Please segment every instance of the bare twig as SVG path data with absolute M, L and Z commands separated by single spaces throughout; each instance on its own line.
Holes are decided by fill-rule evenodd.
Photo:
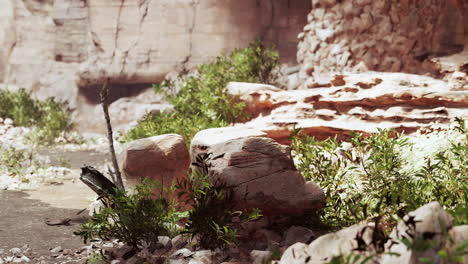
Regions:
M 115 152 L 113 141 L 113 134 L 108 109 L 109 104 L 108 103 L 108 98 L 109 90 L 108 85 L 109 79 L 107 79 L 102 87 L 100 95 L 101 99 L 101 102 L 103 109 L 106 121 L 108 135 L 110 154 L 111 152 L 113 166 L 114 168 L 114 172 L 116 180 L 115 184 L 119 189 L 124 190 L 124 187 L 121 174 L 119 168 Z

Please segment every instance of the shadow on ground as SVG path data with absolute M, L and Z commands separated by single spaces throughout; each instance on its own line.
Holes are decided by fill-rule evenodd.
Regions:
M 79 209 L 70 209 L 56 208 L 38 200 L 28 199 L 28 195 L 24 192 L 10 191 L 0 191 L 0 251 L 4 250 L 3 257 L 8 254 L 9 250 L 15 247 L 20 248 L 27 244 L 30 249 L 25 255 L 30 258 L 32 263 L 38 263 L 39 256 L 46 256 L 46 259 L 52 259 L 50 249 L 60 246 L 64 250 L 66 249 L 75 252 L 79 249 L 84 246 L 80 238 L 73 235 L 73 233 L 85 219 L 88 214 L 86 211 L 78 215 Z M 72 219 L 69 226 L 60 225 L 58 226 L 50 226 L 45 223 L 48 219 L 54 221 L 68 218 Z M 57 259 L 54 261 L 47 261 L 42 263 L 65 263 Z M 80 262 L 70 262 L 73 263 L 82 263 Z

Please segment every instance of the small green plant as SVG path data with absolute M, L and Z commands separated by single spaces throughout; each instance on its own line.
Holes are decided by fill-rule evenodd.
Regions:
M 259 210 L 254 209 L 250 214 L 245 211 L 243 212 L 235 210 L 235 204 L 233 198 L 233 193 L 231 189 L 227 188 L 225 183 L 211 180 L 209 176 L 210 160 L 214 160 L 223 156 L 211 158 L 211 154 L 202 154 L 197 157 L 197 161 L 193 163 L 194 167 L 191 172 L 191 178 L 178 183 L 177 187 L 180 191 L 178 196 L 185 197 L 187 203 L 191 205 L 193 209 L 189 211 L 188 219 L 183 232 L 198 238 L 198 247 L 208 249 L 222 248 L 233 243 L 236 243 L 238 236 L 236 227 L 242 222 L 252 221 L 261 216 Z M 239 221 L 233 221 L 236 217 Z
M 228 124 L 248 118 L 243 110 L 245 106 L 243 102 L 238 102 L 234 97 L 228 94 L 226 85 L 231 81 L 273 83 L 276 79 L 278 64 L 278 53 L 272 49 L 266 48 L 257 40 L 247 48 L 233 51 L 230 55 L 217 57 L 214 62 L 199 66 L 196 73 L 187 75 L 181 75 L 176 81 L 166 81 L 154 86 L 156 92 L 165 92 L 169 97 L 170 102 L 174 105 L 175 111 L 171 113 L 165 113 L 149 115 L 139 121 L 138 125 L 123 136 L 123 141 L 127 141 L 167 133 L 176 133 L 181 135 L 188 141 L 196 133 L 202 129 L 227 126 Z
M 89 257 L 86 262 L 86 264 L 103 264 L 108 263 L 108 262 L 105 256 L 101 253 L 95 253 Z
M 36 160 L 34 160 L 32 155 L 32 151 L 29 152 L 24 149 L 19 149 L 12 146 L 8 148 L 0 147 L 0 169 L 12 176 L 19 176 L 23 175 L 25 168 L 34 164 L 37 165 Z
M 18 149 L 12 146 L 8 148 L 1 149 L 0 154 L 0 163 L 3 168 L 11 175 L 15 176 L 16 175 L 22 175 L 26 164 L 29 160 L 28 153 L 23 149 Z
M 17 92 L 6 90 L 0 90 L 0 117 L 13 119 L 14 125 L 28 127 L 35 127 L 35 131 L 28 137 L 38 143 L 49 144 L 53 143 L 54 139 L 61 135 L 65 131 L 71 129 L 72 125 L 70 118 L 70 112 L 66 108 L 66 104 L 58 102 L 53 98 L 49 98 L 43 101 L 32 99 L 31 94 L 20 88 Z
M 143 244 L 150 244 L 158 241 L 157 236 L 174 235 L 177 231 L 175 229 L 176 223 L 182 217 L 167 200 L 160 195 L 154 195 L 153 190 L 163 188 L 158 182 L 145 179 L 143 182 L 135 187 L 135 193 L 131 194 L 115 188 L 115 194 L 111 194 L 106 200 L 110 201 L 108 207 L 104 207 L 98 212 L 94 214 L 90 220 L 80 226 L 80 230 L 74 233 L 82 238 L 85 243 L 89 240 L 96 238 L 107 240 L 111 238 L 115 238 L 136 249 Z

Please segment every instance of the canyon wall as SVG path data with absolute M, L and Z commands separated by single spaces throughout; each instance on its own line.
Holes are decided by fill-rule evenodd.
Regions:
M 422 1 L 402 0 L 377 1 L 367 0 L 313 0 L 312 10 L 308 16 L 308 23 L 303 32 L 298 36 L 301 40 L 298 50 L 298 61 L 302 64 L 301 75 L 303 80 L 307 78 L 313 82 L 328 82 L 335 73 L 356 72 L 364 71 L 403 72 L 421 74 L 430 74 L 438 78 L 438 65 L 434 65 L 432 58 L 461 52 L 468 43 L 468 2 L 463 0 L 426 0 Z M 464 60 L 468 63 L 468 54 L 464 54 Z
M 25 88 L 34 92 L 40 97 L 54 96 L 68 101 L 74 108 L 82 102 L 87 103 L 97 103 L 97 89 L 108 77 L 115 87 L 114 99 L 140 91 L 159 81 L 170 71 L 190 68 L 234 49 L 247 46 L 255 38 L 263 39 L 266 43 L 277 45 L 283 62 L 295 62 L 298 42 L 297 37 L 306 23 L 306 19 L 311 7 L 311 1 L 284 0 L 104 0 L 0 0 L 0 82 Z

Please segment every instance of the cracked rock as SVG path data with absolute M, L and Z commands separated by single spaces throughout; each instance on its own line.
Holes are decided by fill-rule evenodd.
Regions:
M 273 215 L 287 213 L 301 213 L 313 209 L 322 208 L 325 197 L 321 188 L 312 182 L 306 182 L 294 165 L 291 156 L 291 149 L 287 146 L 281 145 L 269 138 L 257 137 L 244 137 L 217 141 L 220 143 L 202 148 L 195 148 L 192 141 L 192 160 L 198 153 L 211 152 L 215 156 L 224 154 L 223 158 L 211 161 L 212 165 L 211 172 L 213 178 L 217 178 L 226 183 L 228 187 L 232 187 L 234 192 L 234 199 L 238 209 L 244 209 L 259 208 L 263 214 Z

